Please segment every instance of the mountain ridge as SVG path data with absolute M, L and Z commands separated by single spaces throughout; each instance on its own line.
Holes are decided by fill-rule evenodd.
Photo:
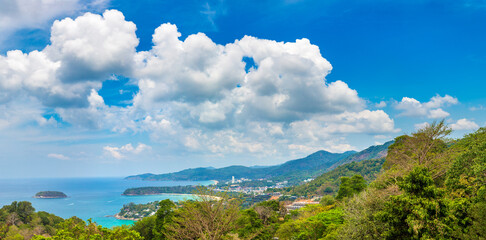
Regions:
M 124 179 L 130 180 L 167 181 L 188 180 L 197 181 L 214 180 L 223 181 L 231 179 L 233 176 L 238 179 L 240 178 L 257 179 L 271 179 L 269 180 L 296 182 L 309 178 L 318 176 L 327 171 L 340 162 L 344 162 L 336 166 L 354 161 L 370 159 L 375 156 L 382 155 L 391 142 L 388 142 L 382 145 L 372 146 L 360 152 L 353 151 L 349 151 L 342 153 L 333 153 L 323 150 L 315 152 L 303 158 L 296 159 L 287 161 L 281 164 L 269 166 L 250 167 L 239 165 L 235 165 L 219 168 L 207 167 L 189 168 L 176 172 L 161 174 L 148 173 L 129 176 Z M 369 151 L 371 147 L 375 151 Z

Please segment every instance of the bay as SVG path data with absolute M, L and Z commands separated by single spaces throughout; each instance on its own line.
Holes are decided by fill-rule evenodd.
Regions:
M 123 191 L 128 188 L 150 186 L 207 185 L 212 184 L 212 181 L 202 181 L 198 182 L 188 181 L 154 181 L 126 180 L 122 178 L 66 178 L 58 179 L 0 179 L 0 206 L 7 205 L 14 201 L 27 201 L 31 202 L 36 211 L 45 211 L 59 216 L 65 218 L 76 216 L 86 221 L 91 218 L 95 222 L 105 227 L 120 226 L 126 224 L 132 224 L 134 221 L 126 220 L 120 220 L 113 217 L 121 209 L 123 205 L 131 202 L 138 203 L 145 203 L 167 199 L 175 201 L 190 199 L 192 195 L 169 194 L 138 196 L 122 196 Z M 38 191 L 62 191 L 69 197 L 62 199 L 38 199 L 33 197 Z

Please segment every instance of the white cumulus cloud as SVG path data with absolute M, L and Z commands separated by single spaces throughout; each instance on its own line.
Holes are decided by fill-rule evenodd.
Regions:
M 399 115 L 406 116 L 426 116 L 429 118 L 443 118 L 449 116 L 450 114 L 442 109 L 442 107 L 450 106 L 451 105 L 458 104 L 458 99 L 448 95 L 442 96 L 436 95 L 427 102 L 422 103 L 414 98 L 404 97 L 400 102 L 395 105 L 395 108 L 403 112 Z
M 323 57 L 319 48 L 307 39 L 298 39 L 293 42 L 280 42 L 247 36 L 225 45 L 217 44 L 203 33 L 193 34 L 183 38 L 174 24 L 163 24 L 154 31 L 153 46 L 149 51 L 135 51 L 138 44 L 135 24 L 126 20 L 121 12 L 110 9 L 101 15 L 88 13 L 74 19 L 68 18 L 54 22 L 51 29 L 51 43 L 42 50 L 26 53 L 19 51 L 10 51 L 0 59 L 0 107 L 12 105 L 22 95 L 35 110 L 30 119 L 43 126 L 55 126 L 55 119 L 43 119 L 42 114 L 46 109 L 57 114 L 62 121 L 79 128 L 104 129 L 119 133 L 128 132 L 150 134 L 152 140 L 166 143 L 169 147 L 214 154 L 241 153 L 271 155 L 278 151 L 306 151 L 319 148 L 339 150 L 354 149 L 344 140 L 330 141 L 338 136 L 349 134 L 384 134 L 397 132 L 392 118 L 383 110 L 368 111 L 364 99 L 344 81 L 327 82 L 326 78 L 332 69 L 331 64 Z M 111 79 L 113 75 L 120 75 L 130 78 L 130 84 L 137 85 L 139 89 L 128 106 L 109 106 L 98 91 L 103 81 Z M 443 97 L 436 96 L 428 103 L 415 102 L 425 110 L 425 116 L 433 109 L 436 115 L 444 114 L 439 111 L 441 106 L 452 103 L 454 99 L 447 95 Z M 133 146 L 129 144 L 121 147 L 105 146 L 104 152 L 119 160 L 129 154 L 134 154 L 146 145 Z M 8 114 L 0 115 L 0 127 L 16 121 Z
M 133 23 L 125 21 L 123 14 L 115 10 L 107 11 L 102 15 L 87 13 L 73 20 L 69 18 L 54 22 L 51 32 L 51 44 L 41 51 L 33 51 L 29 53 L 24 53 L 18 50 L 7 52 L 6 56 L 0 56 L 0 101 L 7 101 L 20 94 L 27 94 L 34 96 L 46 106 L 51 107 L 83 107 L 88 105 L 87 97 L 93 89 L 100 89 L 102 81 L 107 79 L 111 74 L 126 74 L 131 71 L 135 49 L 138 44 L 138 40 L 135 34 L 136 27 Z
M 380 101 L 380 102 L 375 104 L 375 107 L 379 108 L 383 108 L 387 106 L 387 103 L 384 101 Z
M 454 130 L 474 130 L 479 128 L 479 126 L 473 121 L 463 118 L 464 119 L 460 119 L 456 122 L 450 125 L 450 127 Z
M 449 113 L 444 111 L 443 109 L 439 108 L 437 109 L 431 109 L 429 112 L 428 117 L 431 118 L 435 119 L 448 117 L 450 115 Z
M 140 143 L 135 147 L 133 147 L 131 143 L 130 143 L 120 147 L 104 146 L 103 150 L 113 157 L 117 159 L 121 159 L 126 157 L 127 154 L 139 154 L 147 150 L 150 150 L 151 148 L 150 146 Z

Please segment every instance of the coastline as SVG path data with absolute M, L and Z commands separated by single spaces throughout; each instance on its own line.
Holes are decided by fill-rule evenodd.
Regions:
M 65 196 L 67 197 L 58 197 L 42 196 L 33 196 L 33 198 L 40 199 L 64 199 L 69 197 Z
M 123 196 L 147 196 L 164 195 L 168 195 L 185 196 L 191 196 L 196 194 L 183 193 L 185 194 L 181 193 L 155 193 L 151 194 L 149 193 L 147 194 L 120 194 Z
M 113 217 L 120 220 L 127 220 L 134 221 L 138 221 L 142 218 L 128 218 L 120 216 L 118 213 L 112 216 Z
M 40 210 L 55 214 L 66 219 L 76 216 L 86 221 L 91 218 L 94 222 L 107 227 L 120 226 L 132 223 L 132 220 L 124 220 L 115 218 L 113 215 L 119 212 L 121 207 L 125 204 L 132 202 L 140 204 L 167 199 L 174 201 L 179 201 L 187 198 L 192 199 L 190 195 L 183 196 L 171 194 L 156 196 L 120 196 L 125 189 L 132 187 L 185 185 L 188 183 L 183 181 L 159 182 L 127 182 L 120 178 L 108 177 L 97 177 L 95 178 L 72 178 L 18 179 L 14 180 L 8 179 L 0 179 L 0 191 L 10 193 L 8 194 L 0 194 L 0 207 L 4 205 L 9 205 L 14 201 L 29 201 L 36 210 Z M 60 189 L 67 195 L 67 198 L 58 199 L 48 198 L 34 198 L 36 191 L 45 189 Z
M 204 197 L 206 197 L 213 198 L 219 200 L 221 199 L 221 197 L 215 196 L 206 195 L 190 194 L 172 193 L 158 193 L 156 194 L 122 194 L 122 196 L 126 196 L 130 197 L 135 196 L 149 196 L 164 195 L 168 195 L 185 196 Z
M 67 197 L 38 197 L 34 196 L 33 198 L 42 199 L 58 199 L 69 198 Z
M 192 193 L 174 193 L 166 192 L 164 193 L 152 193 L 134 194 L 125 194 L 123 193 L 120 195 L 125 196 L 146 196 L 163 195 L 167 194 L 168 195 L 198 195 L 191 192 Z M 197 187 L 203 186 L 201 187 L 214 186 L 215 186 L 220 183 L 219 182 L 218 180 L 206 180 L 211 182 L 213 182 L 212 183 L 205 185 L 188 185 L 170 186 L 173 187 L 184 187 L 188 186 Z M 141 180 L 144 181 L 156 181 L 154 180 Z M 142 188 L 144 187 L 139 187 Z

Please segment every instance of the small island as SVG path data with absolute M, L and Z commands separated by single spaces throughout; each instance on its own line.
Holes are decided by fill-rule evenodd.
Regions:
M 43 198 L 52 199 L 63 198 L 67 198 L 67 195 L 65 193 L 57 191 L 42 191 L 35 194 L 34 198 Z

